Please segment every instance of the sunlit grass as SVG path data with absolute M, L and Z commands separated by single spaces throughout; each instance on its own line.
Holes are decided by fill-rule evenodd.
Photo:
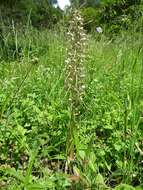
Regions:
M 23 171 L 23 175 L 26 176 L 26 171 L 30 172 L 25 183 L 17 178 L 15 172 L 7 171 L 2 170 L 0 183 L 4 184 L 3 189 L 33 188 L 37 185 L 38 189 L 66 189 L 69 185 L 64 174 L 64 168 L 66 152 L 66 143 L 67 127 L 69 123 L 70 115 L 67 104 L 68 103 L 64 86 L 66 49 L 66 38 L 64 32 L 34 31 L 31 29 L 25 34 L 18 32 L 17 46 L 21 49 L 16 58 L 8 51 L 6 55 L 1 57 L 0 74 L 0 146 L 1 150 L 0 157 L 0 164 L 4 167 L 13 167 L 18 171 Z M 142 41 L 140 35 L 130 35 L 124 34 L 111 40 L 101 34 L 97 39 L 95 35 L 88 35 L 88 45 L 86 55 L 86 92 L 80 110 L 80 116 L 77 122 L 80 140 L 78 145 L 79 153 L 74 164 L 80 175 L 80 181 L 72 189 L 96 188 L 101 189 L 107 189 L 106 185 L 113 188 L 121 183 L 125 183 L 133 186 L 137 186 L 143 183 L 142 154 L 142 140 L 143 136 L 142 123 L 143 94 L 142 79 L 143 72 L 142 51 Z M 28 171 L 30 163 L 29 158 L 34 150 L 38 150 L 31 167 Z M 4 36 L 8 47 L 9 42 L 10 36 Z M 33 58 L 39 59 L 36 65 L 32 63 Z

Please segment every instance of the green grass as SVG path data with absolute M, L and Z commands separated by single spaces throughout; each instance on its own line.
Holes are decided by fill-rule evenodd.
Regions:
M 142 189 L 143 179 L 143 140 L 142 116 L 143 104 L 143 87 L 142 78 L 143 74 L 142 43 L 142 36 L 135 34 L 124 34 L 112 40 L 110 40 L 103 36 L 98 41 L 95 35 L 89 37 L 87 49 L 85 65 L 86 71 L 86 92 L 80 110 L 80 115 L 77 123 L 79 134 L 79 140 L 76 145 L 78 149 L 77 157 L 73 166 L 74 170 L 80 174 L 80 181 L 73 183 L 69 181 L 69 177 L 64 173 L 66 156 L 66 143 L 68 126 L 70 119 L 70 115 L 66 93 L 64 86 L 65 71 L 64 62 L 66 55 L 66 41 L 64 32 L 48 31 L 36 31 L 29 29 L 25 34 L 17 31 L 17 37 L 13 37 L 7 33 L 5 37 L 6 49 L 1 49 L 0 78 L 0 185 L 3 189 L 12 190 L 23 189 L 27 190 L 40 189 L 51 189 L 55 190 L 74 189 L 80 190 L 85 189 L 95 189 L 99 190 L 110 189 Z M 32 61 L 36 57 L 40 60 L 35 65 Z

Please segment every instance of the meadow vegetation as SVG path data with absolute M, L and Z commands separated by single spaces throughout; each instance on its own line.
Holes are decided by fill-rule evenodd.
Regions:
M 74 157 L 69 160 L 69 156 L 67 153 L 69 149 L 69 125 L 71 124 L 72 114 L 69 108 L 69 101 L 68 92 L 65 86 L 66 70 L 67 48 L 69 48 L 67 30 L 68 26 L 65 20 L 55 27 L 48 29 L 44 28 L 40 30 L 31 25 L 29 19 L 24 27 L 17 27 L 14 23 L 8 28 L 4 25 L 0 34 L 0 144 L 0 189 L 5 190 L 64 190 L 68 189 L 73 190 L 88 190 L 92 189 L 97 190 L 143 190 L 143 60 L 142 56 L 143 54 L 142 27 L 141 29 L 142 17 L 138 22 L 134 21 L 134 25 L 127 30 L 122 29 L 119 33 L 107 31 L 101 33 L 93 32 L 87 33 L 84 67 L 84 94 L 78 107 L 78 116 L 75 120 L 76 132 L 72 134 Z M 66 166 L 68 162 L 68 170 Z

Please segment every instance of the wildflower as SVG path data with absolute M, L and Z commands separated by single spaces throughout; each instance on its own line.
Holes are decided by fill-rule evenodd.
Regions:
M 84 90 L 85 90 L 84 79 L 85 75 L 84 72 L 84 65 L 83 65 L 85 58 L 85 57 L 86 35 L 83 28 L 83 18 L 82 18 L 79 10 L 75 10 L 74 12 L 73 10 L 72 18 L 70 22 L 69 30 L 67 34 L 68 38 L 69 46 L 67 51 L 68 53 L 66 61 L 65 60 L 66 66 L 66 72 L 67 70 L 66 76 L 67 74 L 66 81 L 66 86 L 69 92 L 70 96 L 69 98 L 72 109 L 74 109 L 79 105 L 83 95 Z
M 96 27 L 96 31 L 99 33 L 103 33 L 103 29 L 99 26 L 100 27 Z
M 66 66 L 66 78 L 65 83 L 68 93 L 69 97 L 69 105 L 71 113 L 71 118 L 68 130 L 67 141 L 67 161 L 65 167 L 65 171 L 66 173 L 68 169 L 71 161 L 75 159 L 76 146 L 74 141 L 75 135 L 74 136 L 75 132 L 77 134 L 78 133 L 76 124 L 75 120 L 79 115 L 79 106 L 83 98 L 84 93 L 85 89 L 84 79 L 85 77 L 84 69 L 85 51 L 86 39 L 86 35 L 83 28 L 83 18 L 82 18 L 79 10 L 78 10 L 73 11 L 71 22 L 70 20 L 69 30 L 67 34 L 68 38 L 67 58 L 65 62 Z
M 34 57 L 31 61 L 32 64 L 38 64 L 39 60 L 37 57 Z

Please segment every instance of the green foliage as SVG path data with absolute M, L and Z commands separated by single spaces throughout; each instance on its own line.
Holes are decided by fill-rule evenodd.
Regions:
M 12 2 L 10 1 L 5 2 L 1 2 L 2 6 L 1 4 L 0 10 L 2 13 L 2 23 L 3 21 L 6 25 L 11 24 L 11 23 L 13 19 L 14 23 L 20 23 L 25 25 L 30 20 L 34 26 L 39 27 L 51 27 L 56 23 L 57 23 L 62 16 L 62 13 L 60 9 L 57 9 L 53 7 L 53 2 L 51 2 L 44 0 L 41 1 L 37 0 L 24 0 L 26 1 L 20 0 L 22 1 L 16 1 Z
M 116 190 L 133 190 L 135 189 L 131 186 L 124 184 L 123 184 L 119 185 L 119 186 L 114 189 Z
M 81 105 L 79 109 L 80 113 L 77 124 L 79 135 L 79 140 L 76 144 L 77 148 L 76 158 L 73 162 L 73 176 L 65 175 L 65 169 L 67 129 L 70 119 L 70 113 L 64 84 L 65 76 L 65 67 L 64 62 L 66 54 L 66 44 L 65 31 L 49 31 L 47 30 L 39 31 L 29 26 L 23 32 L 14 27 L 14 42 L 15 47 L 21 47 L 22 55 L 17 59 L 7 59 L 1 55 L 0 66 L 0 166 L 0 185 L 4 190 L 31 189 L 55 189 L 62 190 L 71 188 L 79 190 L 84 189 L 133 189 L 138 190 L 142 189 L 143 178 L 142 155 L 143 121 L 142 117 L 143 101 L 143 89 L 142 40 L 142 33 L 135 33 L 131 30 L 127 33 L 122 32 L 122 36 L 109 40 L 103 34 L 98 41 L 96 35 L 93 36 L 89 35 L 89 40 L 87 48 L 86 67 L 86 92 Z M 12 37 L 8 31 L 2 35 L 7 52 Z
M 119 33 L 123 30 L 129 29 L 135 26 L 141 20 L 142 16 L 142 0 L 132 0 L 134 1 L 126 0 L 101 0 L 103 1 L 97 0 L 80 0 L 78 1 L 71 1 L 72 4 L 77 6 L 81 8 L 82 10 L 85 21 L 85 27 L 88 32 L 95 31 L 96 26 L 102 26 L 105 30 L 107 34 L 115 34 Z M 0 9 L 1 13 L 1 25 L 11 25 L 13 19 L 14 24 L 19 23 L 26 25 L 31 22 L 34 27 L 41 28 L 45 27 L 48 28 L 52 28 L 56 24 L 63 21 L 63 12 L 58 8 L 54 8 L 52 5 L 58 1 L 53 1 L 41 0 L 43 1 L 35 0 L 30 0 L 22 1 L 24 0 L 19 1 L 15 0 L 10 1 L 2 1 Z M 66 22 L 67 17 L 64 21 Z M 139 28 L 136 29 L 139 30 Z
M 70 1 L 72 5 L 76 5 L 86 7 L 95 7 L 99 5 L 100 4 L 100 0 L 75 0 L 77 1 L 73 0 L 70 0 Z
M 21 171 L 17 171 L 13 168 L 8 168 L 10 167 L 4 168 L 1 167 L 0 169 L 0 173 L 1 172 L 5 173 L 3 174 L 9 176 L 9 184 L 5 187 L 2 188 L 5 190 L 20 190 L 24 188 L 24 189 L 33 190 L 38 189 L 45 190 L 56 190 L 58 186 L 58 188 L 59 190 L 63 190 L 68 188 L 69 186 L 70 188 L 70 184 L 64 175 L 60 174 L 61 173 L 50 174 L 50 171 L 47 170 L 43 171 L 43 175 L 44 177 L 39 179 L 38 177 L 33 177 L 30 172 L 30 175 L 28 175 L 24 176 Z
M 85 29 L 89 32 L 94 31 L 96 26 L 98 25 L 98 17 L 97 10 L 91 7 L 87 7 L 89 8 L 84 8 L 80 11 L 82 11 L 82 15 L 84 19 L 84 25 Z
M 138 26 L 137 22 L 139 22 L 142 17 L 142 2 L 139 0 L 132 1 L 126 0 L 105 0 L 103 1 L 79 1 L 79 7 L 81 6 L 85 22 L 85 27 L 88 32 L 91 31 L 95 31 L 96 26 L 101 26 L 105 29 L 107 34 L 114 34 L 119 33 L 123 30 L 126 30 L 135 27 L 136 23 Z
M 134 21 L 139 21 L 139 19 L 142 15 L 142 5 L 141 1 L 116 1 L 112 3 L 107 1 L 108 2 L 104 2 L 102 6 L 103 6 L 103 10 L 101 15 L 100 16 L 100 21 L 98 22 L 105 24 L 106 26 L 106 30 L 111 29 L 107 32 L 114 33 L 118 33 L 123 29 L 127 30 L 134 26 Z

